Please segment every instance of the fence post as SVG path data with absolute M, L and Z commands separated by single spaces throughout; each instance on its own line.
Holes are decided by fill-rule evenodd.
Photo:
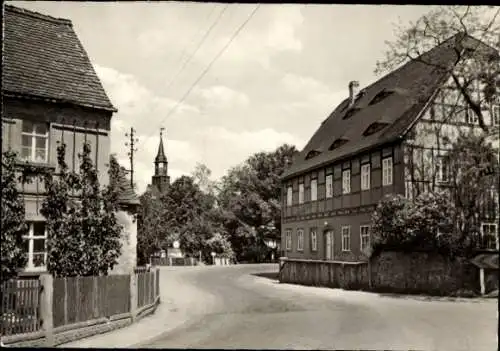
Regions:
M 137 292 L 137 273 L 136 275 L 133 271 L 130 275 L 130 310 L 132 322 L 134 322 L 137 316 L 137 297 L 138 299 Z
M 45 341 L 47 347 L 53 347 L 55 343 L 54 341 L 53 324 L 53 275 L 46 273 L 48 274 L 40 274 L 40 281 L 42 288 L 40 296 L 40 314 L 42 322 L 42 329 L 45 334 Z

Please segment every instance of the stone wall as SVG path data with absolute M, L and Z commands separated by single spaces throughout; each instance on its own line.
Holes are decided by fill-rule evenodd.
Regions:
M 137 254 L 136 250 L 137 246 L 137 222 L 132 214 L 126 211 L 121 210 L 116 213 L 116 217 L 119 224 L 123 226 L 121 241 L 122 245 L 120 257 L 118 259 L 118 263 L 109 274 L 129 274 L 133 272 L 137 264 Z
M 436 253 L 424 252 L 407 252 L 385 251 L 372 258 L 370 262 L 350 262 L 290 259 L 284 259 L 280 273 L 280 282 L 331 287 L 336 288 L 370 290 L 382 292 L 387 292 L 417 294 L 422 293 L 434 295 L 453 295 L 459 290 L 479 293 L 479 270 L 467 261 L 460 259 L 453 260 Z

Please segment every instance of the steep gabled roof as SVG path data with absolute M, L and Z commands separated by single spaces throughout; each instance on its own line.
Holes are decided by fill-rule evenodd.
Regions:
M 116 111 L 105 92 L 103 87 L 90 61 L 73 28 L 70 20 L 56 18 L 8 5 L 4 5 L 4 18 L 2 94 L 71 103 L 77 105 L 112 111 Z
M 133 189 L 127 176 L 126 171 L 123 167 L 120 167 L 118 183 L 119 190 L 118 199 L 118 203 L 125 205 L 139 205 L 140 201 L 137 195 Z
M 445 81 L 449 77 L 450 69 L 457 64 L 462 48 L 474 48 L 480 45 L 487 46 L 481 42 L 469 36 L 459 33 L 438 46 L 420 56 L 420 60 L 412 60 L 388 74 L 366 88 L 362 89 L 363 93 L 353 106 L 349 107 L 348 99 L 344 100 L 323 122 L 304 148 L 294 159 L 294 161 L 284 173 L 281 179 L 286 179 L 309 170 L 323 166 L 377 146 L 385 144 L 403 137 L 413 123 L 417 120 L 436 91 Z M 329 149 L 331 144 L 338 139 L 349 140 L 337 148 Z M 376 96 L 385 92 L 385 96 L 374 103 L 370 104 Z M 319 150 L 322 152 L 306 159 L 311 150 Z M 365 133 L 370 126 L 374 133 Z M 486 47 L 489 51 L 493 49 Z M 351 114 L 346 118 L 346 114 Z

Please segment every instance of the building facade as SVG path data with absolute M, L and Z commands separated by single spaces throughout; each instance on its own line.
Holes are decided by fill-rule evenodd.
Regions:
M 81 153 L 85 141 L 91 143 L 92 157 L 97 168 L 101 185 L 106 185 L 108 181 L 107 169 L 110 155 L 110 129 L 112 114 L 117 111 L 110 102 L 96 73 L 69 20 L 56 18 L 8 5 L 4 5 L 4 33 L 2 99 L 2 150 L 12 149 L 17 152 L 20 159 L 20 166 L 27 164 L 36 167 L 57 169 L 57 148 L 63 141 L 66 145 L 66 161 L 70 170 L 78 170 L 79 165 L 78 153 Z M 47 235 L 40 209 L 45 189 L 41 181 L 35 181 L 29 184 L 19 185 L 26 205 L 26 216 L 30 230 L 25 239 L 28 256 L 27 271 L 45 271 L 46 258 L 45 243 Z
M 365 261 L 370 246 L 371 230 L 371 216 L 378 202 L 387 194 L 400 194 L 410 198 L 446 182 L 444 165 L 440 157 L 462 129 L 481 134 L 477 118 L 460 97 L 451 104 L 450 100 L 457 97 L 457 89 L 450 89 L 450 70 L 435 67 L 454 67 L 457 63 L 456 49 L 485 51 L 498 57 L 498 52 L 469 36 L 457 35 L 414 60 L 409 62 L 360 91 L 358 82 L 350 82 L 349 87 L 349 97 L 341 103 L 321 125 L 304 148 L 295 158 L 282 177 L 282 251 L 285 257 L 303 259 L 341 261 Z M 498 133 L 500 101 L 484 105 L 483 115 L 488 128 Z M 489 247 L 498 250 L 498 227 L 494 222 L 498 217 L 498 206 L 495 217 L 486 219 L 482 227 L 484 232 L 491 237 Z M 493 144 L 498 150 L 498 138 Z M 480 86 L 476 84 L 476 91 L 481 91 Z M 495 195 L 498 203 L 498 190 Z

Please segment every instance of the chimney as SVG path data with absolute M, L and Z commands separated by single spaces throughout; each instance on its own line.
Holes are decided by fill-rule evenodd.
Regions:
M 349 82 L 349 106 L 352 107 L 358 94 L 359 90 L 359 82 L 357 81 L 353 81 Z

